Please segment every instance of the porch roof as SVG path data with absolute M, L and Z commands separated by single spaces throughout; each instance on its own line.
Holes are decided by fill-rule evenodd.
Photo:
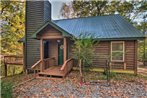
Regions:
M 41 32 L 45 27 L 49 25 L 53 26 L 53 27 L 61 32 L 63 37 L 68 37 L 73 36 L 66 31 L 51 21 L 49 20 L 39 28 L 31 37 L 32 38 L 37 38 L 37 34 Z

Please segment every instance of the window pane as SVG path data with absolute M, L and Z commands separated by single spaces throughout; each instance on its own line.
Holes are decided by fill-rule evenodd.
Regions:
M 112 51 L 123 51 L 123 43 L 112 43 Z
M 123 52 L 112 52 L 112 60 L 123 60 Z

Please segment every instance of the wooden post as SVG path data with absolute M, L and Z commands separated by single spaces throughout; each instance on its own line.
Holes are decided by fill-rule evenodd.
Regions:
M 126 70 L 126 62 L 124 62 L 124 70 Z
M 44 58 L 44 46 L 43 39 L 41 39 L 40 42 L 40 57 L 42 64 L 41 62 L 40 71 L 42 72 L 44 69 L 44 60 L 43 62 Z
M 67 40 L 68 39 L 64 38 L 64 64 L 67 58 Z
M 5 73 L 5 77 L 7 77 L 7 65 L 8 64 L 4 63 Z
M 5 73 L 4 74 L 6 78 L 7 75 L 7 66 L 5 58 L 5 55 L 4 58 L 4 69 Z

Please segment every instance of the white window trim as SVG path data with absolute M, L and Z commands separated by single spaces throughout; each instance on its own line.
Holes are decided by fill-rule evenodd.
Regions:
M 124 62 L 125 58 L 125 42 L 123 41 L 111 41 L 111 62 Z M 112 44 L 115 43 L 123 43 L 123 60 L 112 60 Z

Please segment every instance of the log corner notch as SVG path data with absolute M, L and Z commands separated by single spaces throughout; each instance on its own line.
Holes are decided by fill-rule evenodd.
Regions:
M 134 48 L 135 46 L 134 50 L 135 54 L 134 52 L 134 60 L 135 58 L 134 65 L 135 63 L 134 68 L 134 74 L 137 75 L 137 66 L 138 68 L 137 63 L 137 57 L 138 45 L 138 41 L 134 41 Z

